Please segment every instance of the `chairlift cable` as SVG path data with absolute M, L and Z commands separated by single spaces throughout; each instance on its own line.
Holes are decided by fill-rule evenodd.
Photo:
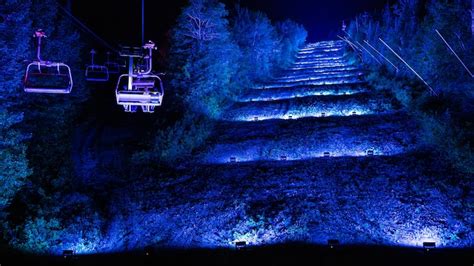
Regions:
M 82 28 L 82 30 L 88 33 L 101 43 L 106 47 L 116 53 L 119 54 L 119 50 L 115 48 L 114 47 L 114 46 L 110 44 L 102 38 L 72 14 L 66 9 L 59 4 L 58 5 L 60 10 Z
M 141 43 L 144 44 L 145 42 L 145 0 L 142 0 L 141 11 Z
M 436 29 L 435 30 L 438 35 L 443 41 L 449 49 L 466 70 L 473 79 L 474 77 L 474 75 L 469 68 L 459 56 L 452 47 L 447 41 L 441 33 Z

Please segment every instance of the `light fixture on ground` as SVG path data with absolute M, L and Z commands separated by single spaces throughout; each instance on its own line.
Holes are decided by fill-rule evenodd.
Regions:
M 69 259 L 74 257 L 75 255 L 75 254 L 74 250 L 63 250 L 62 254 L 64 259 Z
M 147 248 L 146 246 L 144 250 L 145 256 L 151 256 L 153 253 L 153 248 L 149 246 Z
M 244 250 L 247 246 L 247 242 L 245 241 L 236 241 L 235 244 L 236 249 L 239 250 Z
M 431 250 L 436 248 L 436 243 L 434 242 L 423 242 L 423 247 L 427 253 L 428 252 Z
M 333 249 L 340 245 L 340 244 L 339 240 L 334 239 L 330 239 L 329 241 L 328 239 L 328 245 L 330 249 Z
M 331 153 L 329 152 L 324 152 L 324 157 L 326 157 L 326 158 L 331 156 Z
M 237 162 L 237 158 L 235 157 L 230 157 L 229 162 L 232 163 L 236 163 Z

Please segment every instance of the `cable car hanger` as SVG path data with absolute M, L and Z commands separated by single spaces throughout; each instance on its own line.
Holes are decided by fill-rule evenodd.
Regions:
M 34 33 L 33 37 L 37 39 L 37 43 L 36 60 L 27 65 L 24 79 L 23 86 L 25 92 L 30 93 L 64 94 L 68 94 L 72 91 L 73 85 L 73 81 L 71 69 L 67 64 L 60 62 L 54 62 L 43 60 L 41 57 L 41 51 L 42 39 L 47 37 L 46 33 L 41 29 L 39 29 Z

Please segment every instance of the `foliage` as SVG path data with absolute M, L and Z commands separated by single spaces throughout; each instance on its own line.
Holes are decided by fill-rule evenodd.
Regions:
M 270 78 L 275 71 L 290 64 L 294 59 L 299 47 L 305 42 L 307 33 L 301 25 L 288 20 L 274 25 L 265 14 L 236 6 L 231 12 L 218 0 L 192 0 L 183 10 L 172 33 L 172 45 L 170 59 L 171 84 L 175 88 L 174 95 L 168 98 L 175 102 L 176 113 L 185 113 L 180 120 L 157 135 L 153 150 L 137 154 L 134 161 L 138 163 L 146 158 L 157 158 L 163 162 L 171 162 L 189 155 L 210 137 L 213 122 L 221 117 L 223 112 L 245 88 L 249 88 L 257 82 Z
M 424 139 L 428 144 L 437 143 L 437 149 L 452 162 L 455 167 L 467 173 L 474 173 L 474 155 L 469 143 L 465 142 L 470 137 L 465 135 L 468 133 L 461 127 L 456 125 L 449 113 L 446 113 L 441 116 L 434 116 L 424 115 L 420 120 L 425 132 Z
M 149 164 L 149 161 L 158 161 L 170 165 L 175 164 L 178 160 L 192 155 L 193 151 L 204 143 L 211 133 L 213 126 L 213 122 L 201 115 L 186 114 L 183 118 L 176 122 L 176 123 L 161 131 L 156 136 L 154 142 L 154 148 L 150 151 L 145 151 L 135 154 L 133 158 L 134 163 L 142 166 Z
M 83 42 L 69 19 L 61 14 L 58 2 L 54 0 L 31 0 L 25 1 L 7 0 L 0 8 L 0 12 L 7 19 L 0 23 L 0 71 L 9 75 L 0 75 L 0 89 L 2 93 L 0 105 L 0 153 L 1 187 L 2 191 L 1 204 L 2 210 L 14 198 L 8 212 L 1 215 L 9 215 L 9 221 L 3 220 L 4 232 L 9 232 L 7 237 L 13 247 L 29 251 L 44 251 L 56 242 L 57 236 L 65 226 L 60 224 L 62 215 L 55 206 L 60 203 L 57 199 L 67 194 L 72 182 L 72 172 L 70 162 L 70 136 L 74 128 L 70 126 L 80 110 L 78 105 L 87 99 L 88 95 L 85 91 L 80 59 Z M 73 94 L 66 95 L 24 94 L 21 84 L 27 62 L 36 59 L 36 43 L 32 36 L 36 29 L 43 29 L 49 37 L 43 41 L 42 58 L 50 61 L 63 62 L 69 65 L 73 71 L 74 83 Z M 29 186 L 21 186 L 26 182 Z
M 19 90 L 23 74 L 22 61 L 25 57 L 26 51 L 28 47 L 27 42 L 31 33 L 24 27 L 29 25 L 27 13 L 21 11 L 30 9 L 30 2 L 11 0 L 2 3 L 0 9 L 0 13 L 5 19 L 0 25 L 0 74 L 0 89 L 1 93 L 0 98 L 0 189 L 2 192 L 0 198 L 0 213 L 7 207 L 14 196 L 22 187 L 30 173 L 26 156 L 26 145 L 24 140 L 28 135 L 21 132 L 17 127 L 23 121 L 24 115 L 14 107 L 17 107 L 13 104 L 20 94 Z
M 264 81 L 272 77 L 275 72 L 289 66 L 294 60 L 297 52 L 306 41 L 307 33 L 304 27 L 290 20 L 287 20 L 273 24 L 267 16 L 260 12 L 255 12 L 241 7 L 237 5 L 234 12 L 235 14 L 231 20 L 232 35 L 241 50 L 242 56 L 239 61 L 239 71 L 237 80 L 239 81 L 240 88 L 247 88 L 253 85 L 255 82 Z
M 274 54 L 279 58 L 277 58 L 275 67 L 282 69 L 288 68 L 294 61 L 295 55 L 306 41 L 308 33 L 303 26 L 293 21 L 289 20 L 284 20 L 286 21 L 276 23 L 276 27 L 277 35 L 280 39 L 278 52 Z
M 278 44 L 276 31 L 269 18 L 264 14 L 260 12 L 253 12 L 247 9 L 236 6 L 235 15 L 232 20 L 232 34 L 238 45 L 242 53 L 239 63 L 239 80 L 244 81 L 242 85 L 248 85 L 255 81 L 268 79 L 271 75 L 272 68 L 274 61 L 274 52 Z
M 43 58 L 47 60 L 64 62 L 70 66 L 73 71 L 74 86 L 72 95 L 25 95 L 22 104 L 24 109 L 28 106 L 35 106 L 25 116 L 24 130 L 32 133 L 32 138 L 29 144 L 28 154 L 35 174 L 30 178 L 39 185 L 50 187 L 56 181 L 55 187 L 68 182 L 66 173 L 70 172 L 70 138 L 73 128 L 68 126 L 80 111 L 79 104 L 85 101 L 89 95 L 85 90 L 85 84 L 80 58 L 83 44 L 78 33 L 74 28 L 70 20 L 60 12 L 59 5 L 55 0 L 33 1 L 29 16 L 32 20 L 31 32 L 39 28 L 43 29 L 49 37 L 44 41 Z M 34 59 L 34 42 L 30 41 L 30 49 L 29 58 Z
M 23 118 L 21 114 L 15 114 L 7 112 L 4 108 L 0 108 L 0 189 L 2 193 L 0 196 L 0 211 L 7 207 L 17 191 L 19 191 L 26 180 L 26 177 L 30 175 L 30 171 L 25 153 L 26 149 L 22 135 L 19 131 L 13 128 L 14 125 L 20 122 Z
M 54 254 L 60 254 L 62 250 L 71 249 L 80 254 L 93 252 L 102 238 L 101 227 L 104 219 L 98 213 L 94 211 L 94 203 L 88 196 L 78 193 L 73 193 L 63 196 L 56 194 L 48 200 L 52 209 L 45 210 L 40 210 L 35 214 L 27 217 L 25 222 L 16 228 L 15 233 L 16 233 L 11 242 L 14 247 L 26 253 L 43 254 L 53 253 Z
M 472 167 L 470 162 L 474 161 L 469 133 L 472 128 L 472 116 L 474 109 L 472 103 L 474 96 L 469 84 L 473 80 L 434 30 L 438 30 L 465 62 L 472 62 L 474 58 L 472 51 L 474 44 L 471 34 L 471 22 L 469 14 L 470 5 L 465 1 L 436 0 L 432 1 L 416 0 L 401 0 L 392 6 L 386 6 L 385 10 L 380 14 L 371 15 L 366 13 L 359 16 L 350 25 L 348 29 L 348 35 L 354 41 L 362 43 L 366 40 L 398 67 L 399 72 L 383 58 L 378 59 L 385 64 L 381 67 L 365 52 L 362 60 L 373 70 L 368 79 L 375 88 L 383 90 L 390 90 L 403 105 L 408 110 L 416 114 L 424 131 L 424 138 L 426 143 L 441 152 L 450 151 L 447 155 L 452 164 L 462 171 L 472 173 Z M 378 39 L 383 40 L 395 50 L 433 89 L 438 95 L 432 95 L 431 90 L 424 84 Z M 444 116 L 449 113 L 449 120 Z
M 173 76 L 172 85 L 179 89 L 180 95 L 192 111 L 215 118 L 219 115 L 225 99 L 232 89 L 231 80 L 237 70 L 237 59 L 240 55 L 237 47 L 231 38 L 228 26 L 229 22 L 227 18 L 228 13 L 223 4 L 213 0 L 193 0 L 183 11 L 173 32 L 172 39 L 173 44 L 171 57 Z

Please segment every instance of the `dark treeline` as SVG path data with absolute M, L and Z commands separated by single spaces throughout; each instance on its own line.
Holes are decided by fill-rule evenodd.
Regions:
M 406 109 L 418 118 L 424 131 L 423 140 L 429 147 L 438 151 L 451 161 L 456 168 L 467 173 L 474 173 L 474 160 L 471 143 L 473 130 L 474 98 L 472 87 L 472 78 L 443 41 L 436 31 L 437 29 L 472 71 L 474 58 L 472 51 L 474 46 L 471 30 L 471 1 L 455 0 L 402 0 L 392 6 L 387 6 L 381 14 L 362 14 L 352 21 L 346 33 L 351 41 L 363 45 L 372 55 L 363 49 L 362 59 L 372 70 L 369 80 L 375 88 L 382 90 L 390 90 Z M 399 55 L 428 83 L 429 88 L 383 44 L 380 39 L 384 41 Z M 393 63 L 394 67 L 363 41 L 366 41 Z M 374 55 L 380 63 L 375 60 Z
M 49 208 L 54 204 L 60 205 L 64 200 L 63 194 L 70 190 L 70 181 L 73 174 L 70 156 L 70 138 L 75 120 L 81 109 L 81 104 L 89 98 L 82 75 L 81 62 L 81 51 L 84 44 L 79 35 L 67 18 L 60 13 L 57 1 L 53 0 L 38 1 L 8 0 L 0 3 L 0 73 L 0 100 L 0 187 L 2 191 L 0 206 L 3 245 L 8 242 L 18 248 L 26 250 L 41 250 L 45 248 L 45 243 L 52 243 L 57 240 L 53 235 L 54 231 L 47 232 L 52 227 L 59 228 L 60 221 L 54 217 L 60 213 L 65 214 L 63 208 Z M 26 95 L 21 88 L 27 62 L 36 59 L 36 44 L 32 36 L 36 29 L 44 29 L 48 35 L 43 45 L 42 58 L 49 61 L 64 62 L 70 65 L 75 78 L 73 94 L 69 96 Z
M 77 180 L 76 173 L 87 176 L 93 175 L 84 164 L 84 169 L 74 169 L 72 150 L 74 130 L 78 125 L 79 118 L 87 112 L 86 107 L 91 101 L 90 86 L 85 85 L 82 58 L 88 58 L 86 46 L 94 46 L 84 36 L 80 35 L 72 21 L 62 12 L 56 0 L 5 0 L 0 5 L 0 98 L 0 196 L 1 248 L 9 246 L 21 251 L 37 253 L 57 252 L 72 247 L 78 251 L 93 249 L 93 240 L 101 239 L 102 230 L 107 227 L 106 210 L 101 208 L 94 193 Z M 164 163 L 172 163 L 191 154 L 193 150 L 203 144 L 211 132 L 214 121 L 242 90 L 251 87 L 254 83 L 268 78 L 279 69 L 291 63 L 299 47 L 305 42 L 307 34 L 303 27 L 291 21 L 273 22 L 264 14 L 239 7 L 228 7 L 215 0 L 192 0 L 183 10 L 172 31 L 171 40 L 172 44 L 167 75 L 172 90 L 167 91 L 165 107 L 160 110 L 160 114 L 149 118 L 151 123 L 156 123 L 157 131 L 146 134 L 152 138 L 148 141 L 153 148 L 140 152 L 136 149 L 133 159 L 138 166 L 144 162 L 148 168 L 160 167 Z M 66 96 L 26 95 L 21 88 L 27 62 L 35 59 L 35 44 L 32 34 L 37 29 L 43 29 L 48 35 L 43 47 L 43 59 L 67 63 L 73 71 L 74 81 L 73 94 Z M 128 168 L 116 180 L 122 180 L 129 176 Z

